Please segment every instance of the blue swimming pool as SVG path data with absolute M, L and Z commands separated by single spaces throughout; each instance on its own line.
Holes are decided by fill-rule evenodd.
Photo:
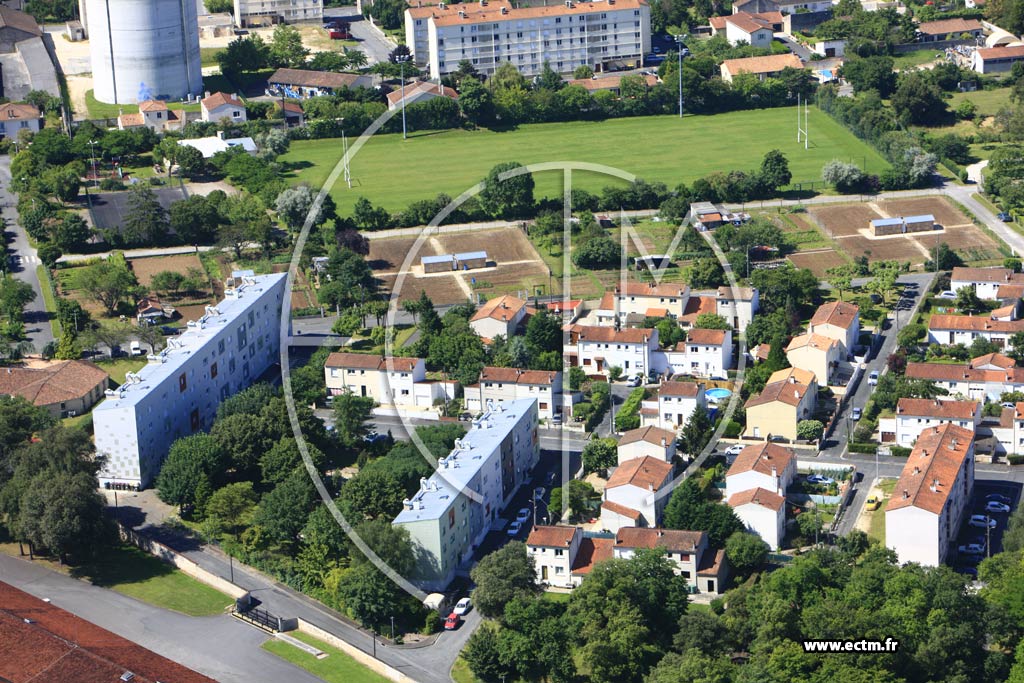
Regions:
M 706 390 L 705 395 L 708 400 L 714 402 L 722 401 L 728 399 L 732 394 L 731 390 L 723 388 L 714 388 Z

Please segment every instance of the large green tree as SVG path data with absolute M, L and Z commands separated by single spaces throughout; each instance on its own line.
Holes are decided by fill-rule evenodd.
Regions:
M 493 167 L 484 180 L 484 185 L 479 197 L 482 208 L 492 217 L 509 219 L 524 218 L 532 215 L 534 204 L 534 180 L 531 173 L 522 173 L 502 180 L 501 175 L 522 168 L 522 164 L 515 162 L 504 162 Z
M 485 556 L 481 560 L 471 571 L 471 577 L 476 585 L 473 596 L 476 607 L 485 616 L 497 617 L 502 614 L 507 603 L 514 598 L 537 594 L 540 590 L 537 580 L 533 559 L 529 556 L 525 543 L 514 541 Z

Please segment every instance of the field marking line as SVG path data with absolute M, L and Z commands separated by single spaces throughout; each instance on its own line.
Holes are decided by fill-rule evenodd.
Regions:
M 475 299 L 474 293 L 472 289 L 462 276 L 460 272 L 455 274 L 455 279 L 458 284 L 465 294 L 467 299 L 471 300 Z
M 873 210 L 883 218 L 891 218 L 891 215 L 881 209 L 877 203 L 873 202 L 868 202 L 866 205 Z

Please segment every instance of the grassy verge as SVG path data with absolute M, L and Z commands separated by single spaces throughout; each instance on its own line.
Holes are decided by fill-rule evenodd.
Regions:
M 97 100 L 94 95 L 94 91 L 91 89 L 86 91 L 85 97 L 88 114 L 91 119 L 110 118 L 115 118 L 122 113 L 138 113 L 138 106 L 133 104 L 116 104 L 104 103 Z M 188 104 L 178 103 L 168 103 L 169 108 L 177 110 L 183 110 L 191 112 L 196 112 L 200 111 L 200 105 L 197 103 Z
M 884 545 L 885 541 L 885 510 L 886 504 L 897 484 L 897 479 L 882 479 L 878 486 L 883 492 L 881 503 L 878 509 L 872 512 L 866 513 L 870 515 L 868 536 L 877 540 Z
M 559 603 L 568 603 L 571 594 L 569 593 L 546 591 L 542 594 L 546 600 Z
M 927 63 L 935 60 L 937 54 L 941 54 L 942 50 L 932 49 L 921 49 L 893 57 L 895 69 L 905 69 Z
M 115 382 L 119 385 L 124 383 L 126 373 L 131 372 L 136 372 L 147 364 L 146 359 L 132 358 L 120 358 L 114 359 L 99 360 L 95 361 L 97 365 L 106 371 Z
M 216 65 L 218 63 L 216 57 L 217 53 L 221 52 L 225 48 L 213 47 L 208 47 L 206 48 L 200 48 L 201 67 L 203 67 Z
M 456 660 L 450 672 L 451 678 L 457 683 L 479 683 L 477 678 L 473 674 L 469 667 L 468 663 L 460 655 Z
M 291 632 L 289 635 L 326 653 L 327 657 L 320 659 L 281 640 L 271 639 L 265 642 L 262 648 L 318 677 L 327 683 L 387 683 L 388 679 L 365 667 L 340 650 L 300 632 Z
M 39 264 L 36 269 L 37 277 L 40 283 L 40 287 L 46 311 L 50 314 L 50 324 L 52 333 L 55 339 L 59 339 L 62 334 L 61 324 L 57 318 L 57 311 L 52 282 L 50 278 L 49 270 L 45 265 Z

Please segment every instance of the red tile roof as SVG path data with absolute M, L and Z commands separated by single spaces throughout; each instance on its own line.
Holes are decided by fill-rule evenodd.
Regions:
M 790 53 L 785 54 L 725 60 L 722 64 L 722 68 L 733 76 L 743 73 L 751 73 L 758 74 L 779 72 L 788 67 L 802 70 L 804 66 L 797 55 Z
M 992 320 L 986 317 L 979 316 L 934 314 L 929 321 L 928 330 L 988 332 L 999 332 L 1012 334 L 1024 330 L 1024 320 L 1006 321 Z
M 687 331 L 687 343 L 722 346 L 725 342 L 728 330 L 695 328 Z
M 42 31 L 40 25 L 32 15 L 14 9 L 6 6 L 0 6 L 0 28 L 13 28 L 37 36 L 42 36 Z
M 951 282 L 989 282 L 993 283 L 1002 282 L 1006 283 L 1015 282 L 1020 283 L 1023 276 L 1018 274 L 1014 274 L 1012 270 L 1002 267 L 981 268 L 975 267 L 955 267 L 952 272 L 951 277 Z
M 615 540 L 616 547 L 627 548 L 664 548 L 671 552 L 692 552 L 696 550 L 704 543 L 706 535 L 700 531 L 692 531 L 630 527 L 623 527 L 618 530 Z
M 658 389 L 658 396 L 696 397 L 699 395 L 702 385 L 693 382 L 675 381 L 664 381 Z
M 85 397 L 99 385 L 106 390 L 109 377 L 108 373 L 89 361 L 70 360 L 57 362 L 45 368 L 8 367 L 0 370 L 0 395 L 15 395 L 20 396 L 37 406 L 48 406 Z
M 210 111 L 222 106 L 229 105 L 244 107 L 244 104 L 236 94 L 231 93 L 217 92 L 201 100 L 201 106 L 207 110 Z
M 646 0 L 617 0 L 613 5 L 606 2 L 573 2 L 570 7 L 563 3 L 555 5 L 515 8 L 503 14 L 499 9 L 493 9 L 488 5 L 483 11 L 467 13 L 463 19 L 457 14 L 453 16 L 434 17 L 433 22 L 438 26 L 512 21 L 550 17 L 636 9 L 647 5 Z
M 665 445 L 670 445 L 674 444 L 676 434 L 671 431 L 651 426 L 647 426 L 625 432 L 619 441 L 618 446 L 622 446 L 641 441 L 661 446 L 664 439 Z
M 622 76 L 603 76 L 598 78 L 572 79 L 567 82 L 567 85 L 573 85 L 582 87 L 589 91 L 610 90 L 619 89 L 621 85 Z M 647 87 L 653 87 L 658 84 L 658 80 L 657 76 L 647 75 L 643 75 L 642 78 Z
M 608 538 L 595 538 L 585 537 L 581 540 L 579 549 L 571 569 L 572 575 L 584 575 L 589 573 L 597 563 L 612 559 L 614 554 L 614 539 Z M 639 518 L 639 512 L 636 517 Z
M 606 485 L 606 489 L 627 485 L 635 486 L 642 489 L 657 490 L 664 484 L 671 474 L 673 468 L 671 464 L 649 456 L 630 460 L 617 467 Z
M 642 514 L 636 510 L 612 501 L 603 501 L 601 507 L 619 515 L 629 518 L 636 522 L 642 518 Z
M 975 19 L 953 18 L 919 23 L 918 29 L 924 34 L 944 36 L 948 34 L 958 34 L 966 32 L 981 31 L 984 27 Z
M 690 297 L 680 319 L 684 322 L 691 325 L 695 323 L 698 316 L 704 313 L 717 313 L 717 297 L 703 296 Z
M 787 353 L 796 349 L 807 347 L 826 351 L 838 345 L 838 340 L 815 333 L 806 333 L 801 335 L 794 337 L 787 346 L 785 350 Z
M 908 459 L 886 508 L 887 512 L 913 506 L 936 514 L 940 514 L 955 483 L 956 477 L 972 447 L 974 434 L 969 430 L 948 423 L 924 430 L 919 437 Z
M 980 404 L 976 401 L 966 401 L 910 398 L 901 398 L 898 402 L 896 411 L 897 415 L 928 417 L 942 419 L 951 419 L 972 420 Z
M 458 92 L 452 88 L 445 86 L 440 86 L 432 82 L 421 81 L 405 86 L 405 96 L 406 100 L 410 100 L 421 94 L 427 93 L 439 96 L 443 96 L 453 100 L 458 98 Z M 399 87 L 387 95 L 387 100 L 392 104 L 399 104 L 402 99 L 402 89 Z
M 997 290 L 997 298 L 1002 299 L 1017 299 L 1024 298 L 1024 284 L 1016 283 L 1008 283 L 1006 284 L 1000 284 Z
M 167 103 L 159 100 L 148 100 L 138 103 L 139 111 L 144 113 L 153 112 L 168 111 Z
M 984 61 L 998 59 L 1008 59 L 1024 58 L 1024 45 L 1012 46 L 977 49 L 978 58 Z
M 560 547 L 566 547 L 570 545 L 577 533 L 581 533 L 579 527 L 565 526 L 534 526 L 528 537 L 527 542 L 527 546 Z
M 735 494 L 728 499 L 728 505 L 734 509 L 747 504 L 753 504 L 768 508 L 778 512 L 783 508 L 785 500 L 781 495 L 759 487 L 753 489 L 749 489 Z
M 343 352 L 334 352 L 328 356 L 325 366 L 329 368 L 362 369 L 388 371 L 389 361 L 394 372 L 413 372 L 420 359 L 411 357 L 381 357 L 370 354 Z
M 476 311 L 470 320 L 471 322 L 486 319 L 491 319 L 505 322 L 513 320 L 516 315 L 526 306 L 526 302 L 516 297 L 509 295 L 504 295 L 488 301 Z
M 557 371 L 522 370 L 517 368 L 506 368 L 487 366 L 481 372 L 480 381 L 490 381 L 514 383 L 518 384 L 550 386 L 555 382 Z
M 654 297 L 661 298 L 682 298 L 687 296 L 688 290 L 686 284 L 660 284 L 633 282 L 626 282 L 615 286 L 614 292 L 622 296 Z
M 213 679 L 202 675 L 5 583 L 0 584 L 0 680 L 18 683 L 118 683 L 126 672 L 134 673 L 133 683 L 216 683 Z
M 755 288 L 743 287 L 720 286 L 717 293 L 718 298 L 740 301 L 752 301 L 756 292 Z
M 697 574 L 699 576 L 718 576 L 724 566 L 726 558 L 724 549 L 719 549 L 713 555 L 709 554 L 705 554 L 702 558 Z
M 746 408 L 755 407 L 776 401 L 780 401 L 792 406 L 798 406 L 803 399 L 809 388 L 806 384 L 784 381 L 767 384 L 759 394 L 749 397 L 745 405 Z
M 650 339 L 654 330 L 647 328 L 629 328 L 617 330 L 611 327 L 587 326 L 579 326 L 579 342 L 621 343 L 634 344 L 644 344 Z
M 39 108 L 31 104 L 7 103 L 0 106 L 0 121 L 17 120 L 33 120 L 41 118 L 41 114 Z
M 956 382 L 963 381 L 1024 384 L 1024 368 L 1015 367 L 999 370 L 987 370 L 970 368 L 966 365 L 961 365 L 938 363 L 908 363 L 906 368 L 905 375 L 910 378 L 938 381 Z
M 996 367 L 1004 369 L 1011 368 L 1016 366 L 1016 362 L 1013 358 L 997 352 L 980 356 L 972 359 L 968 364 L 968 368 L 979 368 L 986 365 L 992 365 Z
M 741 451 L 727 473 L 726 477 L 753 471 L 766 475 L 771 477 L 773 466 L 779 477 L 793 460 L 794 456 L 790 449 L 768 442 L 747 446 Z
M 767 384 L 773 384 L 777 382 L 790 382 L 791 379 L 796 383 L 803 384 L 808 386 L 816 381 L 816 377 L 814 372 L 798 368 L 791 367 L 775 371 L 770 375 Z
M 858 318 L 859 307 L 851 303 L 835 301 L 827 303 L 820 306 L 810 320 L 811 325 L 820 325 L 827 324 L 836 326 L 847 331 L 851 327 Z

